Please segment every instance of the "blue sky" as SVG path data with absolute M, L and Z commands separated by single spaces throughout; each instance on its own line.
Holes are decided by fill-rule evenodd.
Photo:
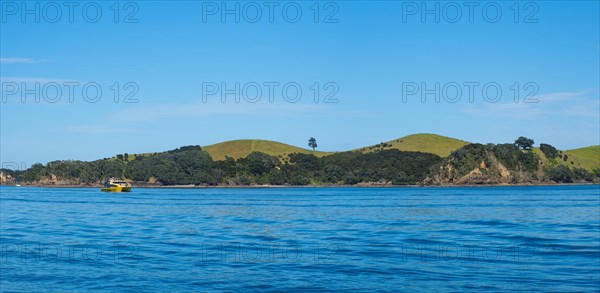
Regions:
M 0 161 L 5 162 L 43 163 L 59 159 L 93 160 L 118 154 L 162 151 L 185 145 L 205 145 L 233 139 L 251 138 L 275 140 L 307 148 L 308 137 L 316 137 L 321 151 L 347 150 L 416 133 L 434 133 L 476 142 L 507 143 L 522 135 L 566 149 L 600 144 L 599 2 L 521 2 L 516 6 L 511 2 L 476 2 L 471 19 L 465 2 L 340 2 L 282 2 L 273 9 L 273 20 L 269 20 L 268 2 L 227 2 L 225 9 L 234 9 L 239 4 L 240 22 L 234 21 L 235 14 L 221 15 L 222 3 L 193 1 L 169 2 L 135 2 L 132 7 L 123 2 L 76 2 L 70 22 L 68 6 L 48 6 L 46 2 L 27 1 L 25 9 L 35 11 L 25 15 L 21 2 L 2 1 L 0 28 L 0 77 L 2 84 Z M 237 82 L 248 90 L 248 97 L 256 96 L 254 85 L 259 84 L 263 94 L 258 102 L 234 101 L 244 93 L 228 94 L 223 104 L 220 94 L 208 95 L 202 90 L 208 83 L 234 89 Z M 299 86 L 303 91 L 299 101 L 291 103 L 280 93 L 286 84 Z M 96 86 L 103 91 L 95 103 L 83 99 L 82 86 L 88 85 L 88 100 L 94 99 Z M 457 95 L 456 84 L 463 93 L 455 104 L 442 98 L 445 88 L 449 98 Z M 440 91 L 426 95 L 425 103 L 421 101 L 422 88 L 434 89 L 438 83 Z M 266 83 L 276 83 L 272 104 L 268 99 Z M 334 103 L 323 103 L 324 96 L 335 91 Z M 69 101 L 67 82 L 74 87 L 73 101 Z M 314 102 L 315 82 L 320 87 L 318 103 Z M 466 84 L 475 84 L 471 103 Z M 416 94 L 407 93 L 407 85 L 418 85 Z M 439 4 L 438 12 L 422 15 L 423 8 L 433 10 Z M 533 92 L 538 103 L 523 102 Z M 118 103 L 114 101 L 115 83 L 119 83 Z M 492 103 L 497 87 L 503 91 L 496 102 Z M 261 17 L 255 17 L 256 6 L 261 7 Z M 93 11 L 99 7 L 103 14 L 97 18 Z M 288 98 L 295 96 L 295 87 L 291 87 Z M 294 22 L 298 7 L 303 14 Z M 135 92 L 126 104 L 125 95 Z M 481 93 L 487 83 L 488 95 Z M 54 84 L 63 92 L 58 96 Z M 514 101 L 516 87 L 519 103 Z M 320 14 L 315 22 L 316 7 Z

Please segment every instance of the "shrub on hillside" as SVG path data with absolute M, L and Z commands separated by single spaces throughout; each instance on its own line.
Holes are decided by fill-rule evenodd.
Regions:
M 556 158 L 558 155 L 559 154 L 557 149 L 551 145 L 549 144 L 542 143 L 541 145 L 540 143 L 540 149 L 544 154 L 547 158 L 552 159 Z
M 548 168 L 546 171 L 546 175 L 548 179 L 554 181 L 558 183 L 572 183 L 573 181 L 573 174 L 571 170 L 566 166 L 562 165 L 558 165 L 558 166 Z
M 592 182 L 594 178 L 594 177 L 593 173 L 583 168 L 575 168 L 572 170 L 573 176 L 573 180 L 578 181 L 583 181 Z

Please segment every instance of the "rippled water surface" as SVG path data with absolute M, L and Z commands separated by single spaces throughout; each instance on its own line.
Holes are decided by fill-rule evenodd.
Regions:
M 97 189 L 71 189 L 0 187 L 1 291 L 214 291 L 249 290 L 272 291 L 469 291 L 566 291 L 599 292 L 600 270 L 600 189 L 598 185 L 585 186 L 448 188 L 310 188 L 230 189 L 135 189 L 130 194 L 102 193 Z

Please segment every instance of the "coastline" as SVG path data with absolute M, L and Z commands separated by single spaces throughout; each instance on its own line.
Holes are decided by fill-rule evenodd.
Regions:
M 269 185 L 227 185 L 207 186 L 185 185 L 173 185 L 169 186 L 145 185 L 133 186 L 133 188 L 169 189 L 239 189 L 248 188 L 255 189 L 278 188 L 451 188 L 474 187 L 520 187 L 555 186 L 577 186 L 598 185 L 600 188 L 600 183 L 584 182 L 579 182 L 577 183 L 530 183 L 508 184 L 464 184 L 418 185 L 404 185 L 376 184 L 370 185 L 366 184 L 348 185 Z M 22 185 L 19 187 L 53 188 L 100 188 L 103 186 L 75 185 L 34 185 Z M 7 185 L 5 184 L 0 186 L 5 187 L 17 187 L 14 185 Z

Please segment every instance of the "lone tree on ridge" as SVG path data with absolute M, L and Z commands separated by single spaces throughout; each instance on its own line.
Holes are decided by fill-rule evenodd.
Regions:
M 515 146 L 519 147 L 517 148 L 521 148 L 524 150 L 529 150 L 533 147 L 534 141 L 534 140 L 521 136 L 515 142 Z
M 315 138 L 313 137 L 312 137 L 308 140 L 308 144 L 313 150 L 314 151 L 316 150 L 314 149 L 318 146 Z

